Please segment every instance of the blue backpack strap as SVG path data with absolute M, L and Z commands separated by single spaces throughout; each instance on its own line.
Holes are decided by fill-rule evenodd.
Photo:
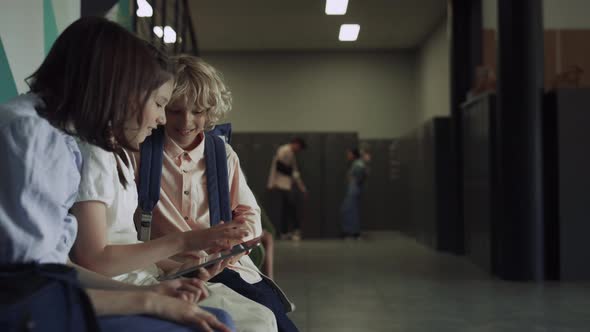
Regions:
M 211 135 L 218 136 L 224 140 L 227 144 L 231 144 L 231 136 L 232 130 L 231 123 L 227 123 L 223 124 L 217 124 L 213 129 L 208 132 Z
M 205 136 L 205 154 L 207 186 L 209 206 L 210 220 L 211 227 L 218 224 L 222 220 L 226 222 L 231 221 L 231 211 L 229 191 L 229 181 L 225 143 L 220 137 L 211 135 L 208 132 Z
M 164 132 L 164 127 L 160 126 L 152 135 L 148 136 L 141 146 L 140 157 L 139 176 L 139 180 L 137 185 L 138 193 L 139 206 L 141 210 L 141 219 L 139 233 L 139 240 L 146 241 L 150 239 L 152 216 L 152 212 L 154 208 L 159 200 L 161 179 L 163 158 Z

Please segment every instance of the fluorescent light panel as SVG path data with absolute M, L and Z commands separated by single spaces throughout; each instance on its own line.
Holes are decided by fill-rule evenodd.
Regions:
M 348 4 L 348 0 L 326 0 L 325 14 L 330 15 L 342 15 L 346 14 Z
M 153 31 L 155 35 L 159 38 L 163 38 L 164 43 L 175 43 L 177 39 L 177 35 L 175 31 L 172 27 L 166 25 L 163 29 L 161 26 L 154 26 Z
M 341 41 L 355 41 L 357 40 L 360 29 L 360 25 L 358 24 L 342 24 L 340 28 L 339 39 Z
M 162 27 L 160 26 L 154 26 L 153 29 L 154 34 L 159 38 L 162 38 L 164 33 Z
M 163 35 L 164 43 L 175 43 L 176 41 L 176 33 L 174 29 L 173 29 L 169 26 L 165 26 Z
M 145 0 L 137 0 L 137 8 L 136 15 L 139 17 L 152 17 L 153 15 L 153 9 L 149 3 Z

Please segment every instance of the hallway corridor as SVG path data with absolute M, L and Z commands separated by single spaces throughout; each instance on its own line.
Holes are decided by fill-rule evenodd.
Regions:
M 395 331 L 412 332 L 476 331 L 537 332 L 590 332 L 590 283 L 551 283 L 539 284 L 506 282 L 492 279 L 464 258 L 435 252 L 398 232 L 370 233 L 361 240 L 306 240 L 299 242 L 278 241 L 276 255 L 275 278 L 298 307 L 291 315 L 301 332 L 391 332 Z

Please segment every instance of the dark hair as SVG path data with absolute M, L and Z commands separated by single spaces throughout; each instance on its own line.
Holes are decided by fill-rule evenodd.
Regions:
M 169 80 L 173 78 L 173 68 L 167 57 L 156 48 L 129 32 L 119 25 L 99 17 L 84 17 L 69 25 L 57 39 L 42 64 L 27 80 L 31 91 L 43 99 L 45 106 L 37 111 L 54 125 L 67 133 L 120 156 L 124 163 L 128 166 L 128 161 L 122 147 L 134 150 L 124 133 L 126 119 L 132 116 L 137 116 L 138 123 L 142 123 L 144 107 L 153 91 Z M 117 163 L 118 178 L 123 186 L 128 185 Z
M 55 126 L 74 136 L 109 151 L 121 154 L 121 146 L 135 150 L 124 135 L 124 123 L 131 116 L 137 116 L 139 124 L 143 120 L 142 111 L 152 92 L 173 77 L 173 70 L 166 56 L 148 43 L 129 32 L 119 25 L 100 17 L 83 17 L 67 27 L 57 39 L 42 64 L 27 80 L 31 90 L 44 100 L 46 106 L 37 111 Z
M 348 149 L 352 154 L 355 160 L 361 158 L 361 155 L 359 149 L 357 147 L 353 147 Z
M 296 144 L 297 144 L 302 148 L 300 149 L 305 150 L 307 148 L 307 144 L 306 143 L 303 139 L 304 138 L 299 137 L 295 137 L 291 139 L 291 143 Z

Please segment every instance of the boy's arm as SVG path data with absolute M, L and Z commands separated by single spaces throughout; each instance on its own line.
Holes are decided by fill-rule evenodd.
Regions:
M 262 231 L 260 215 L 260 209 L 252 192 L 247 183 L 240 166 L 239 159 L 236 153 L 232 150 L 229 154 L 228 159 L 229 183 L 231 208 L 234 218 L 238 216 L 245 219 L 247 227 L 250 232 L 250 236 L 244 239 L 246 241 L 253 238 L 258 237 L 262 234 Z

